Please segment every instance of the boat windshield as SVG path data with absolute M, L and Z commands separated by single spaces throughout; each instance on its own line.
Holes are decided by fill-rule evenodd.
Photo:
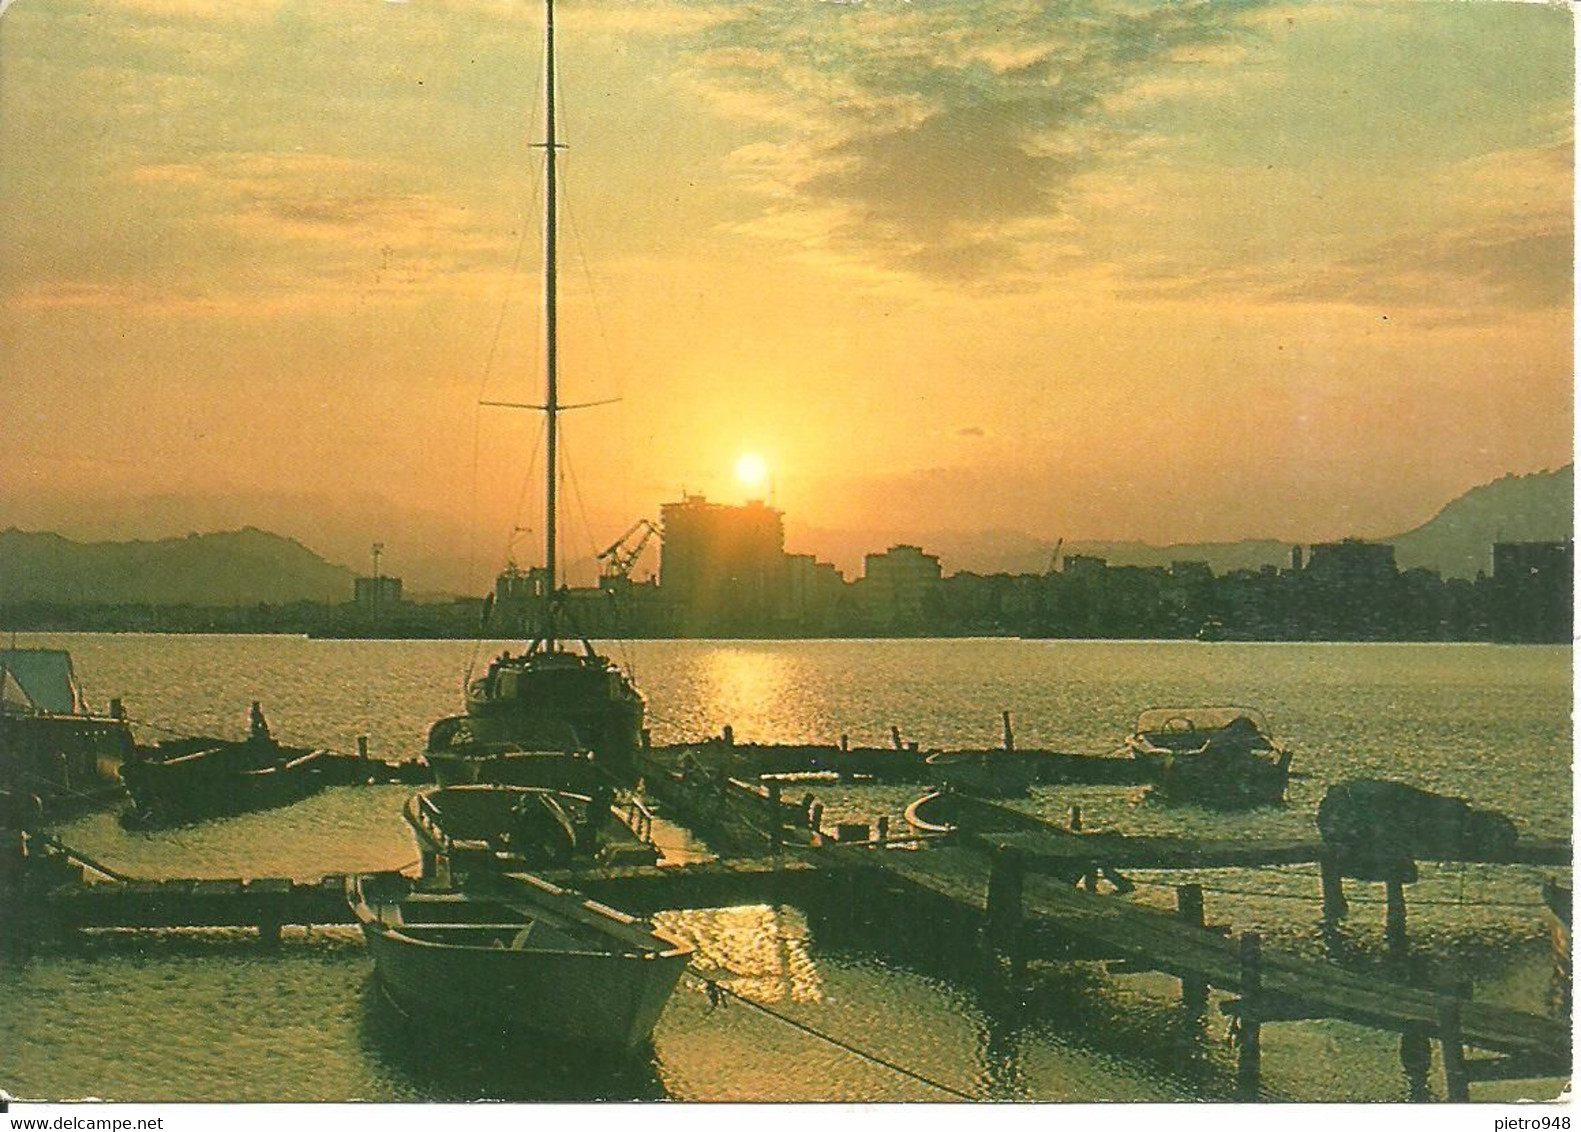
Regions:
M 1264 736 L 1271 736 L 1271 730 L 1264 716 L 1258 710 L 1242 707 L 1226 706 L 1222 707 L 1167 708 L 1151 709 L 1141 713 L 1135 729 L 1137 734 L 1183 731 L 1209 732 L 1223 730 L 1238 719 L 1246 719 Z

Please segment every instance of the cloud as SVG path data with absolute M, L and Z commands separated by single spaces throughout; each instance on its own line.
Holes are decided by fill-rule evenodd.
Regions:
M 1324 237 L 1314 245 L 1293 237 L 1301 222 L 1300 201 L 1283 203 L 1292 237 L 1276 245 L 1279 254 L 1207 257 L 1165 252 L 1123 257 L 1119 292 L 1123 297 L 1180 300 L 1216 297 L 1280 304 L 1337 304 L 1415 312 L 1431 323 L 1486 324 L 1520 311 L 1568 310 L 1573 303 L 1574 257 L 1572 198 L 1573 145 L 1568 139 L 1551 144 L 1484 155 L 1450 164 L 1425 177 L 1396 179 L 1398 191 L 1421 212 L 1369 234 L 1326 229 L 1311 206 L 1305 210 L 1305 225 Z
M 168 314 L 226 314 L 256 317 L 271 313 L 300 312 L 336 303 L 362 303 L 373 297 L 400 302 L 501 283 L 511 242 L 494 226 L 442 193 L 403 188 L 409 171 L 390 165 L 326 154 L 261 152 L 212 154 L 181 162 L 145 164 L 126 170 L 123 180 L 139 191 L 146 212 L 171 217 L 154 240 L 160 248 L 202 247 L 203 262 L 177 254 L 155 259 L 147 248 L 128 258 L 128 269 L 108 278 L 87 280 L 52 276 L 33 278 L 12 297 L 18 309 L 113 308 Z
M 1570 137 L 1569 85 L 1557 81 L 1547 52 L 1504 86 L 1483 86 L 1551 23 L 1498 18 L 1497 6 L 1447 14 L 1432 6 L 1395 10 L 1343 3 L 1295 6 L 1271 2 L 1137 4 L 1122 0 L 1013 0 L 928 6 L 877 1 L 859 4 L 744 5 L 685 44 L 686 81 L 718 115 L 755 127 L 757 137 L 731 154 L 728 171 L 760 207 L 729 230 L 791 248 L 791 254 L 849 274 L 974 290 L 1038 289 L 1060 276 L 1109 274 L 1127 297 L 1209 295 L 1229 290 L 1278 302 L 1356 301 L 1369 294 L 1430 293 L 1436 272 L 1469 294 L 1512 305 L 1560 302 L 1567 296 L 1571 159 L 1490 152 L 1533 136 Z M 1440 67 L 1409 52 L 1418 34 L 1435 50 L 1470 50 L 1466 85 L 1444 81 Z M 1404 191 L 1422 194 L 1419 216 L 1397 199 Z M 1281 165 L 1263 182 L 1262 150 Z
M 1021 223 L 1057 218 L 1074 179 L 1126 142 L 1109 133 L 1101 111 L 1105 101 L 1184 65 L 1196 71 L 1234 65 L 1240 13 L 1257 9 L 1255 2 L 1145 6 L 1102 0 L 998 0 L 936 7 L 793 5 L 753 8 L 706 30 L 688 78 L 720 113 L 754 120 L 780 137 L 737 154 L 736 169 L 765 202 L 756 230 L 768 238 L 787 230 L 786 214 L 818 215 L 828 226 L 821 241 L 826 251 L 857 254 L 883 268 L 955 283 L 1001 279 L 1024 266 Z

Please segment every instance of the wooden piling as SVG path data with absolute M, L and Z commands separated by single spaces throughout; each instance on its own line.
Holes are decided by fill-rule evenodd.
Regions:
M 1004 709 L 1002 713 L 1003 747 L 1006 752 L 1013 752 L 1015 748 L 1010 711 Z
M 1019 971 L 1022 962 L 1020 941 L 1025 870 L 1025 859 L 1018 849 L 1001 845 L 994 848 L 990 861 L 990 873 L 986 897 L 986 948 L 988 959 L 1003 956 L 1009 959 L 1013 970 Z
M 1428 1102 L 1431 1098 L 1428 1088 L 1428 1075 L 1431 1063 L 1430 1039 L 1427 1031 L 1417 1026 L 1402 1032 L 1400 1046 L 1400 1062 L 1407 1080 L 1409 1101 L 1416 1103 Z
M 356 737 L 357 758 L 361 761 L 366 762 L 369 757 L 369 736 L 365 734 L 361 734 Z
M 1459 999 L 1453 996 L 1444 996 L 1439 999 L 1438 1010 L 1439 1036 L 1445 1081 L 1446 1099 L 1452 1103 L 1469 1103 L 1469 1081 L 1466 1069 L 1461 1031 L 1461 1005 Z
M 1177 916 L 1186 923 L 1198 928 L 1205 927 L 1205 914 L 1203 892 L 1200 884 L 1185 884 L 1176 886 Z M 1200 977 L 1188 976 L 1181 979 L 1182 1004 L 1189 1011 L 1199 1014 L 1206 1012 L 1208 996 L 1208 983 Z
M 1069 811 L 1069 828 L 1071 832 L 1078 833 L 1082 831 L 1082 810 L 1080 804 L 1071 804 Z
M 881 815 L 876 820 L 876 833 L 877 841 L 881 844 L 887 842 L 890 830 L 890 818 L 886 815 Z
M 1261 991 L 1260 935 L 1254 932 L 1244 932 L 1239 939 L 1240 984 L 1242 993 L 1238 1016 L 1237 1100 L 1256 1101 L 1260 1093 L 1260 1026 L 1259 1011 Z
M 1386 939 L 1389 950 L 1395 953 L 1404 953 L 1408 947 L 1405 894 L 1403 881 L 1397 876 L 1386 880 Z
M 769 837 L 771 852 L 776 855 L 781 852 L 783 838 L 782 783 L 776 780 L 771 780 L 766 784 L 769 814 Z
M 267 948 L 272 948 L 280 944 L 282 935 L 282 925 L 278 919 L 268 918 L 261 918 L 258 924 L 258 932 L 260 943 Z
M 1320 856 L 1323 918 L 1328 921 L 1335 921 L 1344 918 L 1349 910 L 1343 888 L 1343 880 L 1338 855 L 1325 849 Z

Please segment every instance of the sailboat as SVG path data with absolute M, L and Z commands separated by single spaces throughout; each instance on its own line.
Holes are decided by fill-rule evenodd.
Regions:
M 548 16 L 545 149 L 546 157 L 544 248 L 545 396 L 543 405 L 491 404 L 542 411 L 546 420 L 546 526 L 544 567 L 529 572 L 542 612 L 532 640 L 519 656 L 505 650 L 475 679 L 469 671 L 465 687 L 465 714 L 439 719 L 430 729 L 425 754 L 441 786 L 493 781 L 545 786 L 568 761 L 591 755 L 607 772 L 626 779 L 641 745 L 646 704 L 631 678 L 586 639 L 572 635 L 557 564 L 557 489 L 559 417 L 563 411 L 587 406 L 563 404 L 559 394 L 557 317 L 558 163 L 553 55 L 553 6 Z
M 466 688 L 466 715 L 440 720 L 431 730 L 428 755 L 442 788 L 415 797 L 407 813 L 424 849 L 424 877 L 385 873 L 349 877 L 346 896 L 374 959 L 378 981 L 399 1009 L 432 1022 L 435 1040 L 449 1043 L 458 1029 L 485 1037 L 520 1035 L 541 1042 L 627 1052 L 645 1044 L 690 958 L 690 949 L 654 931 L 652 926 L 525 872 L 469 867 L 479 857 L 511 867 L 566 863 L 576 850 L 592 850 L 601 829 L 616 819 L 609 783 L 599 782 L 588 796 L 572 795 L 562 783 L 456 785 L 492 768 L 544 777 L 628 765 L 640 736 L 645 703 L 629 680 L 584 640 L 580 651 L 567 647 L 555 577 L 555 477 L 558 401 L 555 324 L 556 163 L 553 0 L 546 0 L 547 202 L 545 273 L 547 348 L 548 490 L 544 617 L 538 633 L 522 656 L 503 655 Z M 580 822 L 566 807 L 579 802 Z M 650 844 L 635 846 L 652 861 Z

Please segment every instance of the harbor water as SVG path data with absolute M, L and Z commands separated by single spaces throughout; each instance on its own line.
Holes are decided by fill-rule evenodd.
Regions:
M 1097 963 L 1035 968 L 1027 990 L 1007 997 L 964 976 L 971 960 L 921 959 L 877 924 L 864 940 L 825 936 L 800 908 L 761 905 L 661 913 L 660 925 L 696 946 L 695 969 L 739 995 L 914 1073 L 910 1077 L 738 1002 L 713 1003 L 699 980 L 683 979 L 643 1057 L 601 1069 L 413 1027 L 382 1000 L 361 940 L 350 927 L 291 932 L 270 952 L 244 932 L 111 933 L 0 966 L 0 1087 L 15 1097 L 141 1101 L 461 1101 L 465 1100 L 920 1101 L 952 1099 L 919 1077 L 983 1100 L 1168 1101 L 1227 1099 L 1234 1093 L 1235 1056 L 1225 1015 L 1184 1011 L 1173 978 L 1108 972 Z M 1162 805 L 1137 788 L 1037 787 L 1026 807 L 1056 819 L 1079 803 L 1086 828 L 1223 837 L 1313 837 L 1315 808 L 1329 784 L 1357 777 L 1394 778 L 1508 813 L 1526 834 L 1566 838 L 1571 832 L 1572 685 L 1570 648 L 1445 645 L 909 640 L 849 642 L 638 642 L 615 649 L 647 694 L 655 744 L 733 731 L 739 741 L 888 743 L 891 726 L 926 747 L 997 747 L 1002 709 L 1013 712 L 1016 746 L 1107 754 L 1146 707 L 1233 703 L 1259 707 L 1296 755 L 1288 805 L 1240 814 Z M 459 710 L 462 671 L 511 645 L 424 641 L 319 641 L 284 637 L 21 635 L 17 644 L 68 648 L 91 702 L 122 695 L 146 742 L 169 732 L 243 736 L 248 703 L 260 700 L 280 740 L 350 751 L 363 733 L 380 759 L 417 756 L 428 722 Z M 407 865 L 417 854 L 399 814 L 408 789 L 333 788 L 288 808 L 159 831 L 128 831 L 108 812 L 62 824 L 60 838 L 122 872 L 142 876 L 315 876 Z M 1543 869 L 1426 863 L 1408 893 L 1415 978 L 1474 982 L 1476 995 L 1540 1013 L 1549 1010 L 1551 963 L 1539 896 Z M 1315 865 L 1137 876 L 1139 900 L 1170 908 L 1176 880 L 1203 883 L 1209 922 L 1263 933 L 1266 947 L 1387 971 L 1380 887 L 1351 885 L 1352 915 L 1335 930 L 1322 927 Z M 1265 1027 L 1262 1083 L 1270 1100 L 1406 1100 L 1398 1036 L 1328 1020 Z M 816 784 L 826 822 L 899 815 L 921 787 Z M 1553 1081 L 1478 1085 L 1475 1098 L 1552 1097 L 1562 1087 Z

